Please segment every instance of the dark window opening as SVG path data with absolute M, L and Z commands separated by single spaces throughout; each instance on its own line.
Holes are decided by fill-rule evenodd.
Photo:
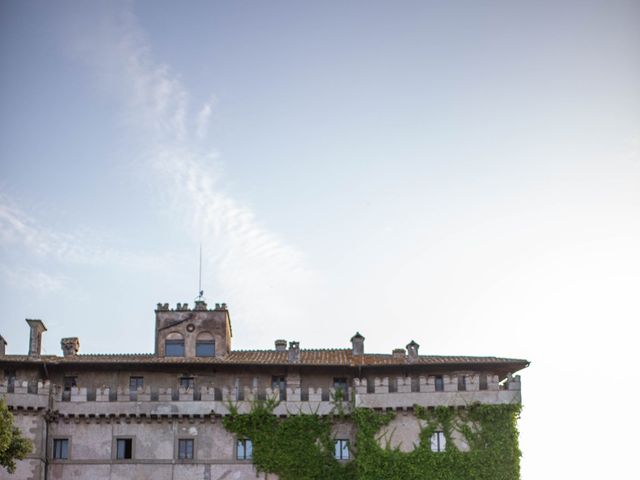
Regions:
M 466 376 L 464 375 L 459 375 L 458 378 L 458 391 L 466 391 Z
M 479 380 L 479 390 L 487 390 L 488 388 L 488 378 L 486 374 L 481 374 Z
M 142 377 L 136 377 L 132 376 L 131 378 L 130 376 L 130 383 L 129 388 L 130 392 L 135 392 L 139 389 L 142 389 L 144 386 L 144 378 Z
M 194 439 L 178 439 L 178 459 L 194 459 Z
M 116 459 L 133 459 L 133 440 L 130 438 L 118 438 L 116 441 Z
M 336 439 L 335 442 L 334 457 L 339 460 L 347 460 L 350 458 L 349 445 L 349 441 L 345 439 Z
M 69 457 L 69 439 L 53 439 L 53 459 L 67 460 Z
M 7 386 L 7 393 L 14 393 L 15 389 L 16 375 L 16 371 L 14 370 L 5 370 L 4 377 L 5 375 L 5 379 Z
M 272 389 L 279 392 L 279 400 L 286 400 L 287 393 L 286 388 L 286 377 L 282 376 L 272 376 Z
M 194 377 L 181 377 L 179 380 L 179 384 L 180 388 L 188 390 L 194 390 L 195 388 L 195 382 Z
M 196 356 L 201 357 L 211 357 L 215 356 L 215 341 L 211 340 L 201 340 L 196 342 Z
M 444 391 L 444 380 L 442 375 L 439 375 L 435 377 L 435 391 Z
M 336 399 L 340 398 L 341 400 L 348 401 L 348 387 L 347 378 L 343 377 L 333 378 Z
M 65 376 L 63 380 L 63 387 L 65 392 L 70 392 L 73 387 L 77 387 L 77 377 L 75 376 Z
M 238 439 L 236 446 L 236 455 L 238 460 L 248 460 L 252 459 L 253 448 L 252 444 L 252 440 L 248 439 Z

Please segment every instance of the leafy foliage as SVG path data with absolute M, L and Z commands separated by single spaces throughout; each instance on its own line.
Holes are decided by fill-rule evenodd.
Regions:
M 412 452 L 402 452 L 389 446 L 380 446 L 377 436 L 379 431 L 395 417 L 395 412 L 381 413 L 366 409 L 355 409 L 347 417 L 356 425 L 355 460 L 344 465 L 333 458 L 333 440 L 331 436 L 332 418 L 315 415 L 293 415 L 280 419 L 271 413 L 276 403 L 260 402 L 253 405 L 251 413 L 242 415 L 235 411 L 223 421 L 226 429 L 253 440 L 254 448 L 254 463 L 259 471 L 277 474 L 281 480 L 323 480 L 328 478 L 342 480 L 518 480 L 520 454 L 516 424 L 521 405 L 485 405 L 475 404 L 463 409 L 444 407 L 429 410 L 415 405 L 414 414 L 425 423 L 420 433 L 420 443 Z M 436 430 L 443 431 L 447 446 L 445 452 L 432 452 L 430 438 Z M 469 447 L 467 452 L 459 451 L 453 440 L 454 435 L 464 438 Z
M 32 448 L 31 442 L 27 439 L 23 437 L 19 429 L 14 426 L 14 422 L 13 415 L 9 411 L 3 399 L 0 399 L 0 465 L 6 468 L 9 473 L 13 473 L 16 467 L 15 460 L 22 460 L 31 452 Z

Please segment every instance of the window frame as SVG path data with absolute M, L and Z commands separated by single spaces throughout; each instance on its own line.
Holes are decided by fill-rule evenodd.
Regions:
M 165 357 L 185 357 L 185 345 L 184 338 L 180 340 L 176 339 L 165 339 Z M 178 345 L 181 349 L 181 354 L 175 353 L 169 353 L 170 347 L 178 347 Z
M 480 374 L 479 377 L 479 390 L 482 391 L 488 390 L 488 375 L 486 374 Z
M 142 376 L 130 376 L 129 379 L 129 391 L 132 392 L 137 392 L 138 388 L 143 389 L 144 389 L 144 377 Z M 135 380 L 136 386 L 137 387 L 133 388 L 132 381 Z
M 184 375 L 179 377 L 178 381 L 178 385 L 179 389 L 183 389 L 188 390 L 195 391 L 196 380 L 194 376 L 190 376 Z M 182 384 L 185 380 L 186 382 L 186 386 Z
M 235 447 L 235 454 L 236 460 L 241 461 L 252 461 L 253 457 L 253 441 L 249 438 L 236 438 Z M 240 453 L 239 447 L 241 444 L 244 453 L 241 457 Z M 247 445 L 251 446 L 249 450 L 251 452 L 247 456 Z
M 351 459 L 350 443 L 349 439 L 341 438 L 335 438 L 334 441 L 334 450 L 333 455 L 336 460 L 341 461 L 346 461 Z
M 467 375 L 458 375 L 457 378 L 457 387 L 458 391 L 467 391 Z
M 286 376 L 280 375 L 273 375 L 272 378 L 271 387 L 273 391 L 279 391 L 279 400 L 283 401 L 287 399 L 287 380 Z
M 215 339 L 211 340 L 196 340 L 196 345 L 195 349 L 196 357 L 201 357 L 208 358 L 215 357 L 216 350 L 215 347 Z M 199 351 L 199 347 L 210 346 L 212 347 L 211 353 L 203 354 Z
M 129 436 L 125 435 L 121 436 L 113 436 L 112 451 L 112 460 L 120 462 L 127 462 L 131 461 L 135 459 L 135 436 Z M 124 457 L 120 458 L 118 455 L 118 447 L 119 441 L 128 441 L 131 443 L 130 450 L 130 457 Z M 125 451 L 126 454 L 126 448 Z
M 333 377 L 333 385 L 334 391 L 337 395 L 338 390 L 341 390 L 343 393 L 342 401 L 349 401 L 349 382 L 348 377 Z
M 51 442 L 51 460 L 60 461 L 66 461 L 71 459 L 71 438 L 69 437 L 57 436 L 52 438 Z M 66 442 L 66 457 L 56 457 L 56 445 L 60 442 Z
M 195 437 L 178 437 L 176 440 L 176 459 L 182 461 L 191 461 L 196 460 L 196 441 Z M 184 442 L 190 442 L 191 446 L 191 457 L 187 456 L 183 457 L 181 455 L 181 444 Z
M 441 453 L 446 451 L 446 437 L 443 430 L 437 430 L 433 432 L 430 438 L 430 448 L 433 453 Z M 434 447 L 434 442 L 435 444 L 435 450 Z
M 435 376 L 434 377 L 434 388 L 436 392 L 444 392 L 444 376 L 442 375 L 437 375 Z

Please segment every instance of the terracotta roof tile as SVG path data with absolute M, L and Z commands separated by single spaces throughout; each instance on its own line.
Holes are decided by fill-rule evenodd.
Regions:
M 209 364 L 232 365 L 288 365 L 288 351 L 265 350 L 236 350 L 223 357 L 196 357 L 192 358 L 176 357 L 160 357 L 153 354 L 84 354 L 66 357 L 54 356 L 45 356 L 35 357 L 23 355 L 10 355 L 0 356 L 0 363 L 7 362 L 61 364 L 112 364 L 116 363 L 127 364 L 135 363 L 150 364 Z M 317 366 L 343 366 L 350 367 L 365 366 L 434 365 L 449 366 L 484 364 L 525 367 L 529 364 L 528 360 L 496 357 L 462 356 L 443 356 L 421 355 L 416 359 L 412 360 L 405 356 L 394 356 L 390 354 L 366 354 L 354 357 L 351 349 L 310 349 L 300 351 L 298 365 Z

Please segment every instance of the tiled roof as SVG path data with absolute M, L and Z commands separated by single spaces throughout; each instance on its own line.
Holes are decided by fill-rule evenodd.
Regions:
M 230 365 L 288 365 L 289 352 L 272 350 L 236 350 L 223 357 L 195 357 L 191 358 L 179 357 L 162 357 L 151 354 L 85 354 L 65 357 L 55 356 L 44 356 L 36 357 L 21 355 L 10 355 L 0 356 L 0 363 L 7 362 L 59 364 L 111 364 L 115 363 L 128 364 L 207 364 Z M 411 359 L 407 356 L 394 356 L 390 354 L 375 354 L 353 355 L 351 349 L 311 349 L 300 350 L 297 365 L 320 366 L 372 367 L 377 366 L 422 365 L 454 366 L 486 364 L 524 368 L 530 363 L 526 360 L 509 358 L 468 356 L 443 356 L 421 355 L 416 359 Z

